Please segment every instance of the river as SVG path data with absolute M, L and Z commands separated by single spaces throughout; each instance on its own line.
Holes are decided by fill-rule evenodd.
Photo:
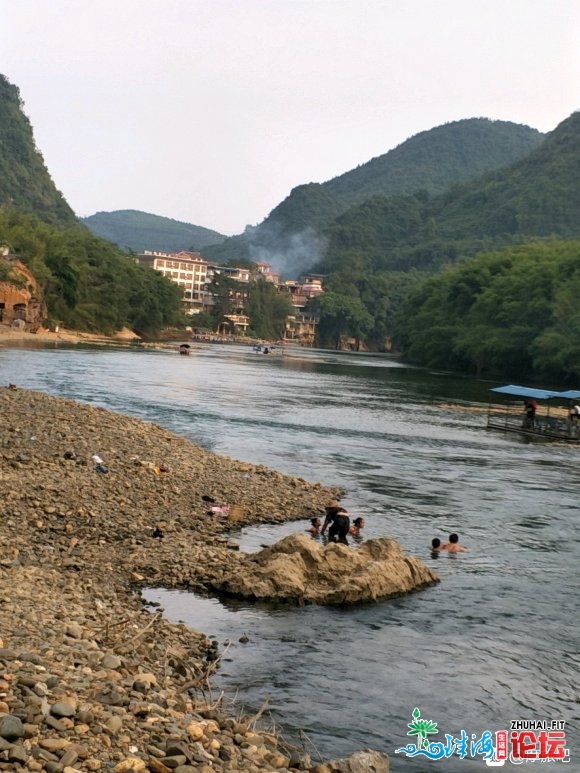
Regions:
M 389 753 L 393 771 L 423 772 L 428 764 L 393 752 L 417 738 L 406 736 L 414 707 L 438 724 L 439 734 L 475 734 L 509 728 L 511 719 L 566 720 L 566 744 L 574 758 L 579 746 L 580 667 L 578 493 L 580 482 L 580 449 L 533 442 L 485 430 L 485 411 L 473 410 L 473 402 L 486 403 L 489 383 L 411 368 L 390 357 L 295 349 L 264 356 L 242 346 L 201 345 L 184 358 L 172 351 L 93 347 L 0 347 L 0 381 L 83 401 L 161 424 L 210 450 L 347 490 L 343 501 L 352 514 L 366 517 L 365 538 L 385 535 L 397 539 L 406 551 L 421 558 L 441 576 L 441 584 L 405 598 L 352 609 L 298 608 L 272 609 L 200 598 L 180 592 L 148 591 L 147 598 L 162 604 L 167 616 L 229 643 L 215 685 L 255 711 L 268 693 L 272 717 L 291 731 L 307 728 L 308 746 L 326 756 L 343 755 L 366 745 Z M 239 536 L 242 550 L 252 550 L 308 525 L 301 522 L 244 530 Z M 432 558 L 428 549 L 433 535 L 444 539 L 454 530 L 471 552 Z M 442 772 L 485 767 L 480 759 L 453 757 L 438 765 Z

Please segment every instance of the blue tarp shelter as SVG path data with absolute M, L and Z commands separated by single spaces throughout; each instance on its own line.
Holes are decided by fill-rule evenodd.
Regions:
M 531 398 L 544 400 L 557 397 L 564 397 L 563 393 L 550 390 L 545 390 L 516 385 L 508 385 L 500 387 L 493 388 L 489 391 L 525 398 Z M 576 394 L 580 396 L 580 392 Z
M 487 424 L 488 428 L 545 438 L 562 440 L 576 443 L 580 442 L 580 424 L 573 414 L 562 417 L 561 408 L 554 406 L 556 416 L 550 416 L 550 401 L 554 400 L 571 402 L 576 401 L 580 404 L 580 391 L 576 390 L 560 391 L 541 389 L 519 385 L 507 385 L 489 389 L 490 393 L 505 395 L 516 399 L 505 401 L 505 411 L 503 418 L 498 416 L 497 409 L 492 407 L 491 398 L 489 407 Z M 517 407 L 517 400 L 527 401 L 532 400 L 548 401 L 541 413 L 534 410 L 532 414 L 522 417 L 522 409 Z
M 572 400 L 576 400 L 580 399 L 580 391 L 572 390 L 567 390 L 569 391 L 559 393 L 559 396 L 564 399 Z

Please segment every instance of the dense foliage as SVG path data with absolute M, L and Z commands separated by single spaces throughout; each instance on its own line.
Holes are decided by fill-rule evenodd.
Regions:
M 318 345 L 324 347 L 340 349 L 344 339 L 354 338 L 356 348 L 372 327 L 373 319 L 358 296 L 353 292 L 349 294 L 336 293 L 331 290 L 311 300 L 309 308 L 319 315 L 320 320 L 317 331 Z
M 479 176 L 491 170 L 508 165 L 527 155 L 540 144 L 543 135 L 533 128 L 509 122 L 477 118 L 451 122 L 417 134 L 387 153 L 325 183 L 325 188 L 336 196 L 352 205 L 376 195 L 386 195 L 390 196 L 424 190 L 432 194 L 443 192 L 453 185 Z
M 226 237 L 215 231 L 187 223 L 135 210 L 119 210 L 110 212 L 100 212 L 81 220 L 92 233 L 114 243 L 122 250 L 140 252 L 147 250 L 165 252 L 198 251 L 210 244 L 217 244 L 223 241 Z
M 553 239 L 508 248 L 480 255 L 463 264 L 442 272 L 422 283 L 410 292 L 397 322 L 397 335 L 409 360 L 432 367 L 517 378 L 542 379 L 547 382 L 577 384 L 580 377 L 580 306 L 578 300 L 580 289 L 580 241 L 569 242 Z
M 420 364 L 431 364 L 432 358 L 416 339 L 415 328 L 407 323 L 404 335 L 397 336 L 396 320 L 409 291 L 420 285 L 425 277 L 471 259 L 479 253 L 493 251 L 511 244 L 514 248 L 553 234 L 567 238 L 580 238 L 580 184 L 580 112 L 565 121 L 528 157 L 505 169 L 489 174 L 474 182 L 454 187 L 442 195 L 432 198 L 425 192 L 395 197 L 376 196 L 342 214 L 326 231 L 329 242 L 327 253 L 315 269 L 327 275 L 325 287 L 343 295 L 360 298 L 374 322 L 364 339 L 371 348 L 386 348 L 391 338 Z M 474 366 L 458 358 L 455 353 L 447 365 L 459 368 Z M 501 348 L 497 348 L 498 360 L 493 367 L 501 370 Z M 418 308 L 421 293 L 412 295 L 414 308 Z M 321 327 L 333 321 L 325 319 L 323 307 Z M 439 327 L 435 326 L 429 336 L 438 336 Z M 479 366 L 485 370 L 492 367 L 488 361 Z M 536 361 L 531 370 L 538 371 Z
M 23 112 L 19 90 L 0 74 L 0 206 L 8 206 L 27 212 L 36 214 L 40 219 L 53 224 L 71 224 L 77 221 L 74 213 L 54 184 L 45 166 L 42 156 L 35 146 L 31 125 Z
M 575 238 L 580 236 L 580 125 L 580 113 L 575 113 L 560 125 L 527 157 L 509 167 L 496 171 L 468 184 L 454 187 L 432 199 L 424 192 L 398 197 L 375 197 L 341 215 L 326 231 L 329 241 L 327 252 L 319 267 L 326 272 L 340 271 L 354 251 L 370 271 L 419 269 L 436 270 L 462 256 L 512 243 L 555 234 L 567 238 Z
M 127 326 L 141 335 L 154 335 L 164 327 L 185 325 L 181 310 L 181 288 L 151 269 L 137 264 L 133 259 L 79 225 L 66 228 L 52 226 L 32 216 L 5 209 L 0 211 L 0 242 L 8 244 L 11 250 L 31 271 L 38 283 L 46 303 L 50 320 L 74 329 L 110 333 Z
M 287 317 L 294 311 L 288 295 L 279 292 L 275 286 L 262 277 L 258 277 L 249 284 L 248 294 L 247 313 L 250 319 L 249 335 L 262 339 L 277 340 L 281 338 L 285 329 Z
M 195 327 L 209 327 L 216 332 L 225 326 L 232 327 L 228 315 L 239 314 L 249 317 L 248 336 L 268 340 L 277 340 L 282 337 L 288 316 L 294 312 L 288 295 L 279 291 L 276 286 L 254 271 L 250 283 L 240 282 L 222 273 L 215 274 L 209 287 L 214 299 L 211 316 L 205 313 L 194 316 Z

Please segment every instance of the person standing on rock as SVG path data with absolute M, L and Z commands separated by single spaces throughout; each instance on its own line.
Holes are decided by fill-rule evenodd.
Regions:
M 345 508 L 340 505 L 337 500 L 332 500 L 326 508 L 326 515 L 324 523 L 321 530 L 321 534 L 324 535 L 327 527 L 329 527 L 329 541 L 337 541 L 347 545 L 348 543 L 346 538 L 349 532 L 350 526 L 350 519 Z

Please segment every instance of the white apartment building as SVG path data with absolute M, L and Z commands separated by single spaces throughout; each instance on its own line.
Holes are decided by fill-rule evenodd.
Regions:
M 183 251 L 176 253 L 166 253 L 147 250 L 136 256 L 137 262 L 148 266 L 161 273 L 183 288 L 183 301 L 186 313 L 191 315 L 196 314 L 203 310 L 204 289 L 208 279 L 208 262 L 204 261 L 200 253 Z

